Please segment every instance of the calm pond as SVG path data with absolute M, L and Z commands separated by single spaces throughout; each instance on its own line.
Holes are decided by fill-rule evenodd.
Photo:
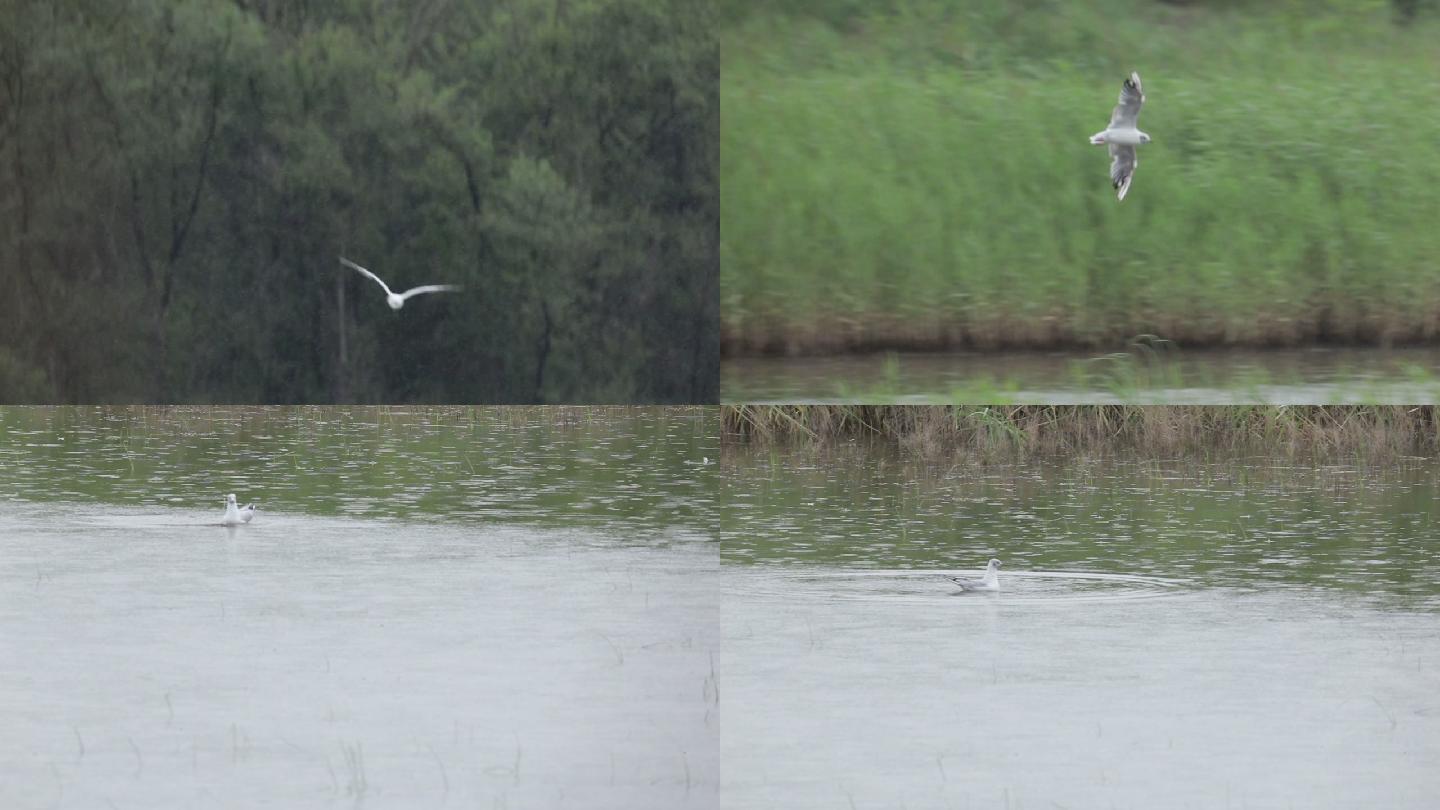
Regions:
M 1313 349 L 1254 351 L 1178 351 L 1162 345 L 1107 355 L 1039 352 L 883 353 L 821 357 L 731 359 L 722 362 L 722 400 L 734 403 L 922 403 L 926 402 L 1088 404 L 1121 403 L 1186 404 L 1323 404 L 1368 403 L 1412 404 L 1440 402 L 1440 349 Z
M 921 807 L 1106 808 L 1433 807 L 1440 785 L 1440 516 L 1440 469 L 1430 460 L 1404 460 L 1385 466 L 1307 465 L 1266 457 L 1154 462 L 1104 460 L 955 467 L 912 462 L 878 446 L 795 453 L 727 446 L 722 468 L 723 672 L 726 696 L 721 755 L 725 804 L 745 808 Z M 990 557 L 1002 559 L 999 593 L 962 593 L 946 575 L 978 576 Z
M 715 807 L 718 803 L 718 552 L 713 533 L 717 419 L 715 409 L 214 409 L 168 410 L 0 408 L 0 750 L 0 803 L 12 807 Z M 261 504 L 252 523 L 230 529 L 219 525 L 227 492 Z

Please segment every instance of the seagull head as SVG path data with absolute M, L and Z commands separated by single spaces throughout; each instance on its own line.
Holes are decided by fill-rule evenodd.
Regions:
M 393 293 L 387 294 L 387 303 L 391 309 L 397 311 L 402 308 L 405 299 L 399 295 Z
M 1143 144 L 1151 142 L 1151 138 L 1148 134 L 1143 132 L 1139 132 L 1140 143 Z
M 236 495 L 232 493 L 228 495 L 226 499 L 228 505 L 233 506 L 236 504 Z
M 999 559 L 992 558 L 988 563 L 988 567 L 992 569 L 996 569 L 1000 568 L 1002 564 Z

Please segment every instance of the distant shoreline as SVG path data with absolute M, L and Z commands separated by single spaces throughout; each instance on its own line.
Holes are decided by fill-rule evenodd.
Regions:
M 867 324 L 862 328 L 842 326 L 831 332 L 808 328 L 787 333 L 781 330 L 744 334 L 722 330 L 720 346 L 722 360 L 783 357 L 827 357 L 891 352 L 912 353 L 981 352 L 1115 352 L 1129 350 L 1155 336 L 1095 339 L 1053 336 L 1048 340 L 1036 331 L 1026 332 L 1023 327 L 1010 334 L 1000 331 L 969 335 L 963 329 L 938 327 L 928 330 L 918 327 L 878 330 Z M 1348 336 L 1318 331 L 1289 339 L 1275 334 L 1266 339 L 1226 340 L 1207 334 L 1162 341 L 1187 351 L 1209 352 L 1313 349 L 1380 349 L 1440 347 L 1440 324 L 1416 324 L 1407 332 L 1380 328 Z

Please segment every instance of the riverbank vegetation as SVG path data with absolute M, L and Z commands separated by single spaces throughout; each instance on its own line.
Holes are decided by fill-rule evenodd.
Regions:
M 1380 457 L 1440 454 L 1440 412 L 1433 406 L 1034 406 L 869 406 L 853 405 L 769 406 L 722 406 L 723 446 L 787 444 L 815 447 L 860 440 L 893 443 L 923 455 L 990 459 L 1127 452 L 1200 455 L 1243 452 Z
M 1436 3 L 1339 0 L 1299 4 L 1133 0 L 983 2 L 796 0 L 776 5 L 733 0 L 722 5 L 721 176 L 722 348 L 727 355 L 885 349 L 1026 348 L 1112 349 L 1136 335 L 1154 335 L 1186 346 L 1394 345 L 1440 338 L 1440 138 L 1440 10 Z M 1108 181 L 1108 157 L 1085 139 L 1106 124 L 1123 76 L 1138 69 L 1148 95 L 1140 126 L 1151 134 L 1127 199 L 1118 203 Z
M 0 289 L 0 402 L 703 402 L 716 400 L 718 380 L 718 47 L 709 0 L 499 0 L 487 3 L 233 0 L 87 2 L 83 0 L 0 0 Z M 398 289 L 437 282 L 464 285 L 461 293 L 421 297 L 392 313 L 376 285 L 337 263 L 342 254 L 372 269 Z
M 947 354 L 889 353 L 828 358 L 751 357 L 730 359 L 722 368 L 723 400 L 732 403 L 980 404 L 1410 404 L 1440 402 L 1440 355 L 1428 349 L 1318 349 L 1223 350 L 1182 353 L 1169 342 L 1137 341 L 1126 350 L 1090 357 L 1067 357 L 1060 353 L 969 353 L 950 367 Z

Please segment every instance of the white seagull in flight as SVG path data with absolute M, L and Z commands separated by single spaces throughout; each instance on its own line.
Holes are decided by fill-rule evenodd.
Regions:
M 1137 118 L 1145 98 L 1138 72 L 1133 72 L 1122 85 L 1117 106 L 1113 110 L 1110 122 L 1106 129 L 1090 137 L 1090 144 L 1107 144 L 1112 161 L 1110 173 L 1113 187 L 1118 190 L 1118 199 L 1123 200 L 1130 186 L 1138 161 L 1135 146 L 1151 142 L 1150 136 L 1137 128 Z
M 386 301 L 392 310 L 400 310 L 408 298 L 417 295 L 426 293 L 458 291 L 462 288 L 455 285 L 429 285 L 412 288 L 400 294 L 393 293 L 383 280 L 367 269 L 341 256 L 339 261 L 344 265 L 353 269 L 373 280 L 383 288 L 386 294 Z

